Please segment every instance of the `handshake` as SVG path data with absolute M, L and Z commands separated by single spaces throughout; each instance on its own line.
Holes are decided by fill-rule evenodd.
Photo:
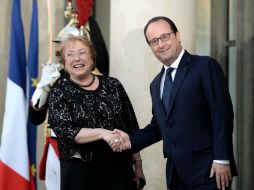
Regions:
M 131 148 L 131 144 L 130 139 L 128 134 L 118 129 L 114 129 L 113 131 L 106 130 L 106 131 L 103 136 L 103 140 L 105 140 L 107 142 L 114 152 L 121 152 L 123 151 Z

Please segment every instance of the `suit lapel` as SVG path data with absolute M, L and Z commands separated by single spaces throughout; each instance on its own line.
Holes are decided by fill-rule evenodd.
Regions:
M 186 74 L 189 67 L 190 59 L 190 54 L 186 51 L 183 56 L 181 60 L 177 69 L 177 71 L 174 80 L 171 93 L 170 101 L 171 101 L 167 117 L 168 118 L 172 110 L 177 93 L 180 88 L 181 85 L 184 79 Z
M 154 81 L 152 88 L 153 92 L 152 93 L 152 97 L 154 102 L 153 107 L 154 105 L 154 110 L 158 110 L 162 113 L 164 118 L 166 118 L 166 112 L 163 106 L 163 104 L 160 97 L 160 85 L 162 76 L 164 72 L 164 66 L 161 71 L 157 76 Z

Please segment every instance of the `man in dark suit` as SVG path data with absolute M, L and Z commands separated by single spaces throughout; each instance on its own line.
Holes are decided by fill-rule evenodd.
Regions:
M 176 26 L 169 18 L 163 17 L 155 17 L 148 22 L 144 29 L 145 37 L 154 55 L 163 63 L 163 67 L 160 73 L 155 77 L 150 86 L 153 116 L 150 124 L 143 129 L 135 133 L 128 135 L 118 130 L 117 131 L 121 136 L 121 151 L 131 145 L 131 151 L 138 151 L 162 139 L 164 156 L 167 158 L 166 175 L 167 179 L 167 187 L 171 190 L 205 190 L 230 189 L 231 181 L 233 176 L 237 175 L 233 152 L 232 136 L 233 130 L 233 109 L 226 80 L 223 72 L 217 61 L 207 56 L 202 56 L 192 55 L 182 48 L 180 34 Z M 117 143 L 110 142 L 112 147 L 117 152 Z

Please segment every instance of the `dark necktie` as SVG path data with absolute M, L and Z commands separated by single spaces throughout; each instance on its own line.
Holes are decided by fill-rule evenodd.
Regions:
M 166 76 L 165 78 L 163 92 L 162 97 L 162 101 L 166 112 L 168 112 L 169 106 L 170 97 L 172 85 L 172 78 L 171 74 L 174 69 L 174 68 L 171 67 L 167 69 L 166 72 Z

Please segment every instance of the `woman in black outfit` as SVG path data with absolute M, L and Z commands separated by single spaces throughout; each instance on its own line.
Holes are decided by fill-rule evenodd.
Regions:
M 115 128 L 120 129 L 128 133 L 133 132 L 139 129 L 135 114 L 130 101 L 122 85 L 117 79 L 110 77 L 93 75 L 92 72 L 95 66 L 96 55 L 93 44 L 88 39 L 72 36 L 62 43 L 61 56 L 65 71 L 70 75 L 70 78 L 65 78 L 57 82 L 50 92 L 49 101 L 49 122 L 57 136 L 60 154 L 61 178 L 61 190 L 133 190 L 137 187 L 135 183 L 139 183 L 138 178 L 144 178 L 141 159 L 139 153 L 130 156 L 127 152 L 113 152 L 106 141 L 114 139 L 115 143 L 121 141 L 120 135 L 111 133 Z M 135 161 L 134 168 L 132 162 Z

